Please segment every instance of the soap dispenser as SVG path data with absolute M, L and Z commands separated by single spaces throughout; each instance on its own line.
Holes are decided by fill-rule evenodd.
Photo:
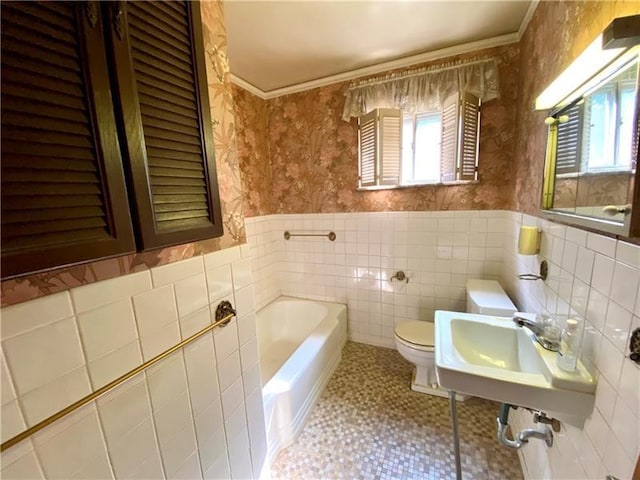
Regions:
M 561 335 L 560 348 L 557 363 L 559 368 L 568 372 L 575 372 L 578 360 L 580 356 L 582 344 L 583 324 L 582 320 L 572 318 L 567 320 Z

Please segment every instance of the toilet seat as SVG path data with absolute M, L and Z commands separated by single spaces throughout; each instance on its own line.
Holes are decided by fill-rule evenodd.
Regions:
M 426 351 L 433 351 L 434 347 L 434 323 L 423 321 L 409 321 L 398 324 L 395 329 L 395 335 L 398 341 L 400 341 L 410 347 Z

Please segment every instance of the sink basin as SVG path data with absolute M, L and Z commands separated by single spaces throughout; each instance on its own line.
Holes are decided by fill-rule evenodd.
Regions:
M 455 318 L 451 322 L 451 336 L 457 352 L 465 362 L 480 367 L 487 367 L 515 372 L 538 373 L 538 361 L 534 344 L 522 328 L 516 329 L 473 321 Z
M 437 310 L 435 317 L 435 360 L 438 382 L 443 388 L 504 403 L 536 409 L 581 428 L 593 409 L 596 385 L 595 379 L 580 361 L 576 372 L 561 371 L 556 365 L 557 353 L 546 350 L 539 345 L 530 331 L 514 324 L 511 319 Z

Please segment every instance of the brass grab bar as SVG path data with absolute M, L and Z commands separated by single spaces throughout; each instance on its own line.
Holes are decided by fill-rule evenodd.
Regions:
M 330 241 L 334 241 L 336 240 L 336 236 L 335 232 L 331 231 L 327 234 L 293 234 L 288 231 L 284 231 L 284 236 L 285 240 L 289 240 L 292 237 L 296 236 L 307 237 L 327 237 Z
M 226 301 L 222 301 L 216 308 L 216 321 L 209 325 L 177 344 L 154 357 L 100 388 L 50 416 L 17 435 L 11 438 L 0 445 L 0 453 L 26 439 L 41 430 L 85 405 L 95 400 L 99 397 L 118 386 L 149 367 L 157 363 L 178 350 L 219 326 L 223 327 L 227 325 L 236 314 L 230 302 Z

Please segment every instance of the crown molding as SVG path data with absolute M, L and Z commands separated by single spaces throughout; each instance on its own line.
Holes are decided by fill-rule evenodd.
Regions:
M 517 40 L 520 40 L 524 34 L 534 14 L 536 9 L 540 2 L 540 0 L 532 0 L 520 26 L 517 33 Z
M 237 76 L 231 73 L 230 76 L 230 81 L 236 85 L 258 97 L 264 100 L 268 99 L 267 98 L 265 92 L 259 89 L 259 88 Z
M 233 74 L 230 77 L 232 82 L 259 97 L 266 100 L 346 81 L 353 80 L 362 77 L 376 74 L 399 68 L 407 67 L 422 63 L 481 50 L 515 43 L 519 41 L 518 33 L 511 33 L 490 38 L 427 52 L 369 66 L 326 77 L 281 88 L 267 91 L 263 91 Z

